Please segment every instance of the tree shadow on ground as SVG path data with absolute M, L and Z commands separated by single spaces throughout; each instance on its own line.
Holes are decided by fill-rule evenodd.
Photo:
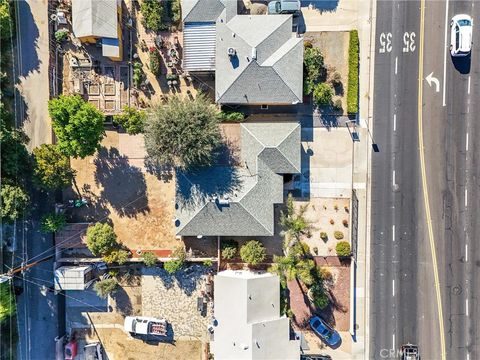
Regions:
M 144 165 L 147 172 L 148 173 L 154 175 L 158 179 L 162 181 L 167 182 L 171 181 L 173 179 L 174 171 L 173 167 L 169 166 L 162 166 L 156 163 L 152 158 L 148 157 L 146 157 L 144 161 Z
M 117 311 L 121 313 L 123 316 L 127 316 L 132 315 L 133 311 L 132 303 L 131 302 L 129 297 L 127 293 L 123 288 L 124 287 L 119 286 L 117 289 L 111 296 L 115 301 Z
M 338 6 L 339 0 L 301 0 L 301 6 L 303 7 L 307 7 L 311 5 L 313 6 L 313 8 L 321 12 L 321 13 L 326 12 L 332 12 L 336 11 Z
M 102 147 L 94 161 L 96 167 L 95 176 L 95 183 L 103 187 L 102 191 L 99 197 L 106 200 L 121 217 L 135 217 L 140 213 L 144 214 L 149 212 L 146 183 L 145 178 L 140 169 L 129 164 L 128 158 L 120 154 L 117 148 L 108 148 Z
M 193 295 L 199 285 L 199 281 L 203 275 L 206 275 L 208 270 L 206 267 L 199 265 L 186 265 L 185 267 L 173 274 L 170 274 L 160 267 L 143 269 L 143 275 L 149 275 L 161 281 L 166 290 L 172 289 L 176 285 L 188 296 Z

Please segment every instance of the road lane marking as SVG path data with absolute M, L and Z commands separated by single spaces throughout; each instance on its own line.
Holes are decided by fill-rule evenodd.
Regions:
M 443 106 L 446 106 L 446 71 L 447 51 L 448 47 L 447 46 L 447 37 L 449 25 L 448 22 L 448 18 L 449 0 L 446 0 L 445 20 L 445 24 L 444 45 L 444 59 L 443 80 Z
M 395 175 L 395 170 L 393 170 L 392 180 L 392 184 L 394 188 L 396 186 Z
M 468 190 L 469 189 L 465 188 L 465 207 L 469 206 L 468 205 Z
M 469 314 L 469 308 L 468 297 L 465 301 L 466 305 L 466 315 L 468 318 Z
M 396 130 L 396 114 L 394 114 L 393 117 L 393 129 L 395 133 Z
M 395 343 L 395 333 L 393 333 L 392 336 L 392 349 L 395 349 L 396 348 Z
M 395 74 L 397 74 L 398 66 L 398 57 L 396 57 L 395 60 Z
M 466 136 L 466 150 L 467 152 L 469 148 L 469 144 L 468 139 L 469 141 L 469 135 L 467 131 Z
M 392 241 L 395 242 L 395 225 L 392 225 Z
M 425 213 L 426 217 L 430 246 L 433 267 L 435 288 L 438 316 L 441 353 L 441 359 L 446 360 L 446 352 L 444 328 L 442 302 L 436 254 L 436 250 L 429 201 L 428 189 L 427 185 L 425 155 L 424 150 L 422 109 L 423 107 L 423 79 L 424 49 L 425 10 L 425 0 L 421 0 L 420 5 L 420 39 L 419 52 L 418 100 L 417 104 L 418 122 L 419 152 L 421 168 L 422 187 L 423 191 Z M 444 70 L 444 78 L 446 73 L 446 55 L 445 53 Z M 444 102 L 445 107 L 445 78 L 443 85 Z M 448 0 L 447 1 L 446 22 L 448 18 Z M 445 34 L 445 46 L 446 44 L 446 32 Z
M 395 281 L 393 278 L 392 283 L 392 296 L 395 297 Z
M 468 262 L 468 244 L 465 244 L 465 262 Z
M 468 80 L 468 91 L 467 89 L 468 94 L 470 94 L 471 82 L 471 78 L 469 75 Z

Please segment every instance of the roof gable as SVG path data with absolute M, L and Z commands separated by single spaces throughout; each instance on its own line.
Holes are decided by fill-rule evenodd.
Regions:
M 117 14 L 117 0 L 72 0 L 72 21 L 73 31 L 76 37 L 88 37 L 90 36 L 108 38 L 117 38 L 118 34 L 117 23 L 118 23 Z

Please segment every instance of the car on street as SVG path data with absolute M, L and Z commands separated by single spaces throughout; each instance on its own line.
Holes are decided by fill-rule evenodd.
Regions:
M 268 4 L 268 14 L 289 14 L 298 15 L 300 12 L 301 8 L 300 1 L 298 0 L 273 0 L 275 1 L 270 1 Z
M 326 343 L 330 346 L 333 347 L 337 346 L 340 343 L 341 339 L 340 335 L 318 316 L 313 316 L 309 321 L 310 326 L 315 333 Z
M 473 27 L 473 23 L 472 19 L 469 15 L 463 14 L 458 14 L 453 17 L 450 23 L 451 31 L 451 37 L 450 52 L 452 57 L 461 57 L 468 56 L 471 51 L 473 42 L 472 39 Z

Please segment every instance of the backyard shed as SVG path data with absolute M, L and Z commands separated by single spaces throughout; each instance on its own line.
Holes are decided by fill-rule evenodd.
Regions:
M 62 290 L 84 290 L 88 288 L 94 279 L 93 274 L 93 270 L 92 266 L 88 265 L 84 265 L 82 266 L 62 266 L 55 270 L 54 280 L 55 286 L 55 290 L 61 291 Z

